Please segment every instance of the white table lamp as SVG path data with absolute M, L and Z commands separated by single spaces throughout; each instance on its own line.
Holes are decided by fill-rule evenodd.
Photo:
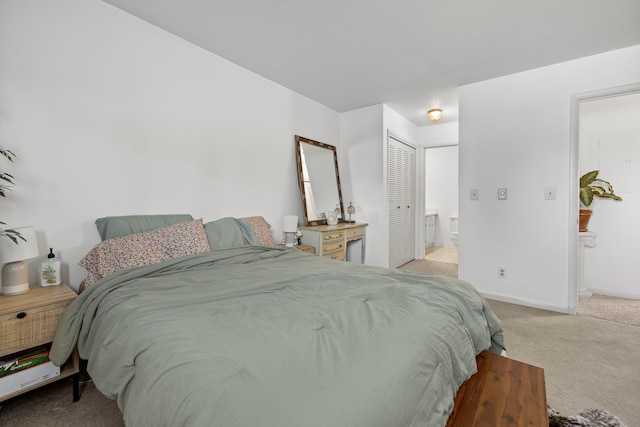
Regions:
M 295 241 L 298 228 L 298 217 L 294 215 L 288 215 L 284 217 L 283 225 L 284 241 L 286 246 L 290 247 L 294 246 Z
M 32 226 L 24 227 L 12 228 L 16 231 L 27 241 L 18 238 L 17 244 L 7 237 L 0 237 L 0 264 L 5 264 L 2 270 L 2 295 L 17 295 L 30 291 L 29 284 L 28 266 L 22 261 L 39 256 L 35 230 Z

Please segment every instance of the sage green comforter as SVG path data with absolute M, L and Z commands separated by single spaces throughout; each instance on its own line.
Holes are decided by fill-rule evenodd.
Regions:
M 80 356 L 88 361 L 88 371 L 100 392 L 117 401 L 128 426 L 218 426 L 337 427 L 444 426 L 453 406 L 456 388 L 476 370 L 475 355 L 486 348 L 498 353 L 504 345 L 500 322 L 480 295 L 468 284 L 460 280 L 333 261 L 288 249 L 247 247 L 209 252 L 116 273 L 96 283 L 80 295 L 65 312 L 50 354 L 55 365 L 63 363 L 77 344 Z

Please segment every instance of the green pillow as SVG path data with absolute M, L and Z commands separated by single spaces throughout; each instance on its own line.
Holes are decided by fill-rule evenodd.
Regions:
M 96 226 L 103 241 L 136 233 L 150 231 L 163 227 L 179 223 L 194 220 L 190 214 L 170 214 L 168 215 L 143 215 L 115 216 L 99 218 L 95 221 Z
M 243 221 L 230 217 L 227 217 L 203 224 L 212 250 L 222 249 L 246 246 L 257 245 L 257 240 L 250 225 Z

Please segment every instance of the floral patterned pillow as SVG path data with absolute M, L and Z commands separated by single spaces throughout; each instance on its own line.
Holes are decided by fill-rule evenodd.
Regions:
M 262 216 L 254 216 L 250 217 L 240 218 L 251 226 L 258 241 L 258 244 L 262 246 L 274 247 L 277 246 L 274 240 L 270 230 L 271 227 Z
M 181 257 L 211 250 L 203 224 L 201 219 L 192 221 L 175 224 L 148 232 L 138 233 L 106 240 L 95 246 L 78 264 L 89 271 L 90 274 L 96 281 L 118 271 L 125 269 L 158 263 L 168 259 Z
M 176 258 L 210 251 L 211 249 L 203 223 L 203 219 L 199 219 L 191 221 L 179 223 L 147 232 L 149 241 L 165 248 L 169 253 L 171 258 Z

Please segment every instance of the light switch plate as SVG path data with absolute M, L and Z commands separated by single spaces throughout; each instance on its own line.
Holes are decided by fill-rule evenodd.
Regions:
M 507 189 L 505 188 L 499 188 L 498 191 L 498 199 L 501 200 L 507 200 Z
M 545 190 L 545 194 L 544 199 L 547 200 L 556 200 L 556 187 L 545 187 L 544 192 Z
M 479 200 L 479 190 L 477 189 L 471 189 L 470 192 L 470 200 Z

